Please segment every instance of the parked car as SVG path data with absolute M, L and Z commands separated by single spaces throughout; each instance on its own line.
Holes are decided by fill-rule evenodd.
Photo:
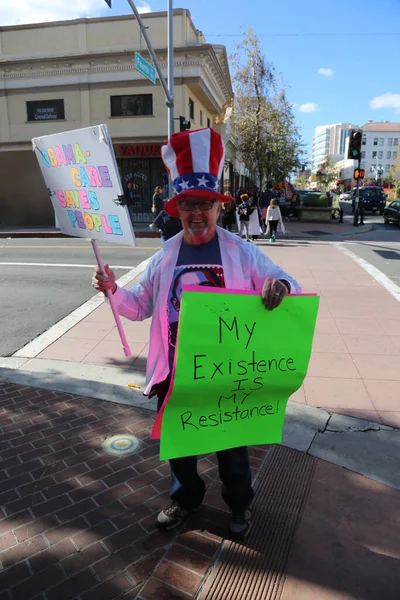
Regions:
M 373 213 L 378 212 L 383 215 L 386 204 L 386 196 L 382 187 L 374 186 L 367 186 L 359 188 L 359 199 L 363 206 L 365 212 L 371 212 Z M 352 211 L 354 215 L 355 211 L 356 187 L 353 191 L 352 207 Z
M 351 191 L 348 191 L 341 193 L 339 197 L 340 201 L 351 201 L 352 199 L 352 193 Z
M 400 228 L 400 200 L 394 200 L 384 209 L 383 214 L 385 224 L 389 224 L 392 222 L 396 223 Z

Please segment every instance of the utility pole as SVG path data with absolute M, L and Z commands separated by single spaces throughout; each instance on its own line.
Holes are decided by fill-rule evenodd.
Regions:
M 166 105 L 168 108 L 168 137 L 174 132 L 174 56 L 173 33 L 173 0 L 168 0 L 168 85 L 165 79 L 159 63 L 142 19 L 133 1 L 134 0 L 127 0 L 136 18 L 145 41 L 147 48 L 152 59 L 166 97 Z M 169 197 L 172 197 L 172 185 L 169 179 Z
M 361 165 L 361 156 L 362 134 L 362 130 L 357 130 L 351 129 L 349 136 L 349 142 L 347 158 L 351 160 L 358 160 L 358 171 L 360 171 Z M 359 178 L 357 178 L 356 190 L 355 205 L 354 218 L 353 222 L 353 226 L 358 226 L 358 220 L 360 208 L 359 197 Z M 361 220 L 363 224 L 363 210 L 361 210 Z
M 168 79 L 169 95 L 172 101 L 169 103 L 167 102 L 169 119 L 168 117 L 168 138 L 174 133 L 174 50 L 173 27 L 173 0 L 168 0 Z M 171 178 L 169 178 L 169 188 L 168 193 L 170 199 L 173 194 L 172 183 Z

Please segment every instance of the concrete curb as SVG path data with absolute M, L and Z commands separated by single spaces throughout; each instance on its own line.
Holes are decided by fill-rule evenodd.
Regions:
M 289 401 L 286 414 L 282 445 L 304 452 L 386 484 L 396 489 L 400 489 L 400 472 L 398 468 L 400 457 L 400 429 L 396 429 L 368 421 L 331 413 L 326 410 Z M 61 361 L 10 357 L 0 359 L 0 381 L 27 386 L 38 387 L 140 408 L 156 411 L 156 401 L 144 397 L 145 379 L 144 372 Z M 128 383 L 140 384 L 140 391 L 128 387 Z M 371 448 L 373 448 L 373 458 L 371 458 Z
M 19 230 L 6 230 L 0 229 L 0 239 L 15 238 L 71 238 L 72 236 L 67 235 L 60 231 L 55 229 Z M 368 224 L 361 226 L 353 227 L 351 223 L 345 223 L 352 227 L 352 231 L 341 233 L 330 232 L 320 238 L 306 233 L 302 234 L 290 234 L 290 228 L 287 229 L 287 234 L 281 239 L 328 239 L 332 236 L 347 236 L 365 233 L 374 230 L 374 224 Z M 147 238 L 150 239 L 160 239 L 160 234 L 156 231 L 152 231 L 146 228 L 141 229 L 135 229 L 135 236 L 139 239 Z M 258 238 L 264 240 L 269 239 L 263 234 Z M 312 223 L 313 227 L 319 223 Z M 332 224 L 333 228 L 336 224 Z
M 31 231 L 27 232 L 23 231 L 0 231 L 0 239 L 28 238 L 69 238 L 73 237 L 58 231 Z M 142 238 L 153 238 L 160 239 L 160 235 L 159 232 L 145 231 L 135 231 L 135 237 L 139 239 Z M 78 239 L 83 239 L 81 238 L 75 238 Z

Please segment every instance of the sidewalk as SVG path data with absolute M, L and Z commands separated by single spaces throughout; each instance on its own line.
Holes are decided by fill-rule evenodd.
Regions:
M 319 292 L 321 301 L 309 371 L 303 386 L 291 399 L 297 403 L 367 420 L 393 427 L 400 427 L 400 303 L 364 270 L 336 246 L 322 242 L 286 241 L 272 245 L 260 240 L 259 247 L 297 279 L 302 284 L 304 292 Z M 15 357 L 2 362 L 3 367 L 14 367 L 46 375 L 50 388 L 55 389 L 112 400 L 115 394 L 124 401 L 151 408 L 144 397 L 127 387 L 128 383 L 137 383 L 143 391 L 149 336 L 150 320 L 139 323 L 123 321 L 132 354 L 128 359 L 124 356 L 110 308 L 104 303 L 43 350 L 37 340 L 17 352 Z M 60 386 L 63 376 L 85 382 L 86 388 Z M 99 391 L 102 385 L 112 387 L 100 395 Z
M 221 500 L 215 457 L 210 454 L 199 459 L 199 470 L 207 485 L 207 494 L 202 509 L 174 533 L 162 534 L 154 528 L 155 515 L 168 502 L 169 466 L 158 459 L 158 444 L 148 438 L 155 417 L 153 412 L 97 400 L 0 382 L 1 436 L 0 482 L 0 600 L 110 600 L 118 598 L 148 600 L 347 600 L 397 600 L 400 587 L 400 538 L 395 525 L 400 509 L 400 493 L 392 488 L 304 453 L 282 446 L 260 446 L 249 449 L 256 491 L 253 526 L 246 544 L 234 544 L 224 539 L 228 518 L 225 506 Z M 118 433 L 135 435 L 140 444 L 137 454 L 121 458 L 107 454 L 100 446 L 105 439 Z

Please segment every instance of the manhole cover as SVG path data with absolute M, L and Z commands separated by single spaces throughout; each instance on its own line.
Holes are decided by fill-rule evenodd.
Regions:
M 311 231 L 307 231 L 301 232 L 310 235 L 317 236 L 330 235 L 330 232 L 328 232 L 320 230 L 309 230 Z
M 103 450 L 112 455 L 120 456 L 124 456 L 133 454 L 138 452 L 140 444 L 139 440 L 135 436 L 134 435 L 123 435 L 118 435 L 108 438 L 103 442 L 102 446 Z

